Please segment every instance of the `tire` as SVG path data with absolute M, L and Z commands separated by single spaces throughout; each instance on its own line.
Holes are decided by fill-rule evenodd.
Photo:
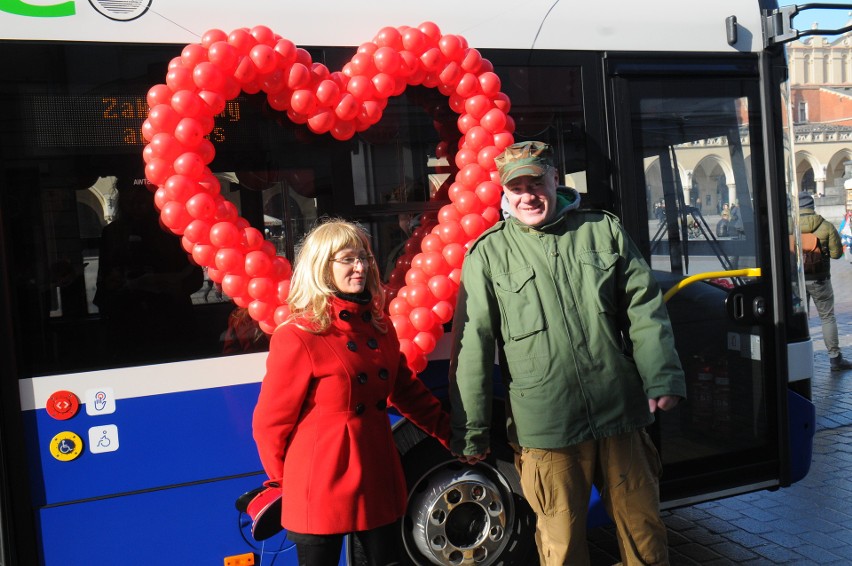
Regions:
M 405 566 L 535 566 L 539 564 L 535 540 L 535 515 L 521 495 L 518 475 L 514 466 L 514 455 L 503 434 L 502 408 L 495 407 L 494 443 L 491 454 L 485 462 L 472 466 L 459 463 L 434 439 L 427 436 L 410 423 L 404 422 L 393 432 L 400 452 L 409 490 L 408 509 L 402 523 L 400 546 L 404 553 L 401 563 Z M 348 561 L 349 566 L 366 566 L 368 562 L 357 542 L 350 538 Z

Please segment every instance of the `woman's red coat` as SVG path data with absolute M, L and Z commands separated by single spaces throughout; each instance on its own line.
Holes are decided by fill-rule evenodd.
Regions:
M 365 530 L 392 523 L 404 514 L 407 496 L 406 485 L 399 456 L 394 444 L 386 407 L 391 404 L 405 417 L 447 446 L 449 435 L 449 419 L 434 396 L 408 368 L 392 326 L 385 335 L 370 324 L 369 307 L 335 298 L 333 323 L 327 331 L 317 336 L 290 323 L 280 327 L 272 335 L 266 371 L 253 419 L 253 432 L 263 466 L 268 476 L 282 485 L 282 524 L 285 529 L 308 534 L 331 534 Z

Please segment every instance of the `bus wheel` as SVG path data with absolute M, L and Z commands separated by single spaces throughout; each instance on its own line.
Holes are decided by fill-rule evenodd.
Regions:
M 423 566 L 502 565 L 535 565 L 538 561 L 534 538 L 535 517 L 527 503 L 517 494 L 517 480 L 513 464 L 496 455 L 475 466 L 461 464 L 454 459 L 433 439 L 423 439 L 402 457 L 409 485 L 409 500 L 402 530 L 403 547 L 411 564 Z

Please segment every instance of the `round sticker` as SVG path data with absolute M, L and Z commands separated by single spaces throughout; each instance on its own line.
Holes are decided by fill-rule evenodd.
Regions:
M 79 400 L 75 394 L 69 391 L 61 390 L 51 394 L 46 403 L 46 410 L 51 417 L 58 420 L 66 420 L 75 416 L 79 409 Z
M 50 443 L 50 451 L 53 457 L 60 461 L 70 461 L 75 459 L 83 452 L 83 442 L 80 436 L 70 431 L 63 431 L 54 436 Z

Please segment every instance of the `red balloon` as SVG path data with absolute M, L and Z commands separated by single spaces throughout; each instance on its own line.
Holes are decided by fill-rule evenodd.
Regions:
M 428 306 L 435 303 L 435 297 L 434 297 L 426 284 L 416 284 L 408 287 L 408 291 L 406 299 L 414 308 Z
M 203 62 L 194 67 L 193 74 L 193 80 L 195 85 L 200 89 L 211 91 L 221 91 L 226 83 L 227 76 L 221 67 L 212 62 Z
M 351 93 L 346 93 L 341 97 L 340 101 L 335 109 L 335 113 L 340 120 L 348 121 L 353 119 L 357 116 L 360 109 L 360 103 Z
M 161 185 L 174 173 L 171 163 L 170 163 L 163 159 L 153 158 L 146 164 L 145 171 L 145 175 L 148 180 L 155 185 Z
M 199 121 L 193 118 L 183 118 L 176 127 L 174 137 L 182 144 L 189 149 L 196 148 L 200 143 L 206 133 Z
M 201 44 L 206 47 L 209 48 L 214 44 L 222 41 L 226 41 L 228 36 L 224 31 L 217 29 L 212 29 L 207 31 L 202 35 Z
M 209 244 L 209 240 L 210 224 L 203 220 L 196 219 L 188 224 L 184 232 L 184 237 L 186 238 L 195 244 Z M 191 254 L 193 250 L 189 250 Z
M 416 55 L 420 55 L 425 49 L 428 43 L 428 40 L 425 34 L 418 29 L 414 28 L 407 28 L 401 35 L 402 44 L 404 49 Z
M 411 287 L 419 285 L 425 285 L 428 281 L 429 277 L 428 274 L 419 268 L 410 268 L 404 274 L 404 280 L 405 284 Z
M 481 182 L 489 179 L 488 173 L 476 163 L 472 163 L 459 171 L 456 177 L 457 181 L 473 189 Z
M 483 60 L 479 51 L 475 49 L 469 48 L 465 53 L 461 63 L 462 68 L 466 71 L 474 74 L 478 73 L 482 65 Z
M 221 282 L 222 288 L 222 292 L 229 297 L 241 296 L 245 294 L 248 280 L 245 276 L 233 274 L 228 274 L 223 277 Z
M 482 216 L 485 221 L 487 226 L 490 227 L 492 226 L 501 219 L 501 213 L 499 209 L 495 207 L 487 207 L 481 212 Z
M 490 181 L 485 181 L 477 185 L 475 192 L 476 195 L 485 206 L 490 206 L 495 207 L 499 205 L 502 199 L 503 191 L 499 185 Z
M 489 71 L 480 74 L 478 78 L 479 87 L 484 94 L 489 97 L 495 96 L 501 90 L 501 82 L 499 77 L 494 73 Z
M 255 299 L 270 302 L 276 297 L 277 291 L 277 287 L 273 282 L 271 278 L 265 277 L 252 277 L 247 286 L 247 291 L 250 296 Z
M 373 61 L 376 68 L 380 73 L 386 73 L 392 75 L 396 73 L 400 68 L 401 60 L 398 51 L 391 47 L 385 46 L 383 47 L 379 47 L 373 55 Z
M 172 201 L 166 203 L 161 210 L 160 214 L 160 218 L 164 225 L 175 234 L 181 235 L 188 224 L 192 221 L 192 217 L 188 213 L 184 205 L 179 202 Z
M 407 317 L 413 308 L 407 301 L 401 298 L 395 298 L 390 301 L 388 309 L 389 315 L 398 315 Z
M 177 125 L 181 117 L 170 104 L 159 104 L 150 109 L 147 119 L 147 121 L 153 126 L 157 133 L 164 132 L 168 134 L 172 133 Z
M 434 335 L 430 332 L 419 331 L 412 339 L 412 342 L 422 349 L 426 353 L 433 351 L 435 348 L 437 341 Z
M 495 108 L 490 110 L 481 118 L 480 122 L 481 126 L 491 133 L 494 134 L 501 132 L 506 127 L 507 121 L 507 116 L 502 111 Z
M 394 52 L 399 51 L 402 47 L 402 35 L 399 29 L 389 26 L 381 29 L 374 38 L 374 42 L 381 48 L 384 47 L 391 48 Z
M 150 108 L 152 108 L 160 104 L 170 104 L 171 99 L 173 92 L 171 88 L 165 84 L 157 84 L 149 89 L 146 96 L 146 100 Z
M 409 315 L 409 318 L 414 328 L 420 331 L 428 331 L 434 326 L 437 320 L 433 314 L 430 307 L 421 306 L 413 309 Z
M 234 46 L 240 55 L 247 55 L 252 47 L 257 44 L 257 40 L 251 35 L 249 30 L 242 28 L 232 31 L 228 36 L 227 42 Z
M 240 243 L 241 236 L 239 231 L 235 225 L 231 222 L 218 222 L 211 227 L 210 232 L 210 240 L 213 245 L 220 248 L 224 248 L 236 246 Z
M 471 240 L 479 236 L 487 227 L 486 222 L 480 214 L 472 213 L 464 216 L 460 222 L 461 227 Z
M 446 244 L 442 251 L 442 255 L 449 266 L 453 268 L 461 268 L 466 251 L 463 245 L 457 242 L 452 242 Z
M 332 80 L 327 79 L 320 82 L 316 89 L 316 97 L 319 103 L 324 106 L 334 107 L 340 100 L 340 86 Z
M 205 266 L 211 266 L 214 264 L 216 251 L 216 247 L 208 244 L 201 244 L 197 243 L 193 248 L 192 253 L 192 258 L 198 265 Z
M 174 169 L 177 174 L 185 176 L 194 179 L 200 178 L 205 168 L 205 164 L 202 158 L 196 153 L 189 152 L 183 154 L 176 159 L 174 163 Z
M 423 237 L 421 241 L 421 249 L 425 252 L 440 252 L 443 248 L 445 244 L 441 240 L 437 234 L 431 233 Z
M 277 60 L 275 52 L 271 46 L 262 44 L 258 44 L 251 49 L 249 56 L 259 72 L 262 74 L 270 73 L 276 69 Z
M 386 73 L 377 73 L 372 79 L 373 86 L 378 97 L 383 98 L 387 98 L 393 95 L 394 90 L 396 87 L 396 81 L 392 76 Z
M 424 371 L 428 365 L 428 361 L 424 352 L 423 354 L 415 355 L 412 359 L 407 358 L 408 364 L 413 373 L 418 374 Z M 419 350 L 419 346 L 418 346 L 412 342 L 412 347 Z
M 474 192 L 467 190 L 459 194 L 455 201 L 455 205 L 459 212 L 463 214 L 476 213 L 482 209 L 482 202 Z
M 211 63 L 219 68 L 223 73 L 232 74 L 236 68 L 239 60 L 237 50 L 225 41 L 218 41 L 209 46 L 208 58 Z
M 458 221 L 461 217 L 456 208 L 452 205 L 445 205 L 439 210 L 438 217 L 439 224 L 455 221 Z
M 211 221 L 215 216 L 216 208 L 216 204 L 213 197 L 206 193 L 201 192 L 194 195 L 186 201 L 186 210 L 194 219 L 198 219 L 204 221 Z M 208 234 L 209 232 L 209 224 L 208 226 Z
M 456 87 L 456 93 L 460 96 L 466 99 L 480 93 L 481 91 L 480 83 L 476 75 L 467 72 L 461 79 Z
M 390 318 L 396 332 L 398 338 L 401 342 L 404 340 L 410 340 L 417 332 L 408 317 L 404 315 L 391 315 Z
M 273 316 L 275 308 L 275 306 L 269 303 L 259 300 L 252 300 L 248 306 L 248 311 L 251 318 L 257 321 L 263 321 Z
M 467 240 L 466 235 L 458 221 L 451 221 L 439 225 L 438 237 L 447 244 L 455 242 L 461 243 Z
M 357 75 L 350 80 L 346 88 L 348 92 L 361 101 L 369 100 L 375 93 L 375 88 L 371 80 L 367 76 Z
M 439 274 L 431 277 L 428 284 L 429 288 L 432 293 L 439 301 L 449 299 L 455 291 L 454 285 L 450 279 L 445 275 Z
M 313 91 L 306 89 L 302 89 L 298 90 L 295 90 L 291 98 L 291 104 L 292 110 L 300 114 L 307 115 L 313 113 L 317 106 L 317 101 Z
M 279 305 L 275 310 L 273 317 L 273 319 L 276 325 L 279 325 L 283 323 L 289 318 L 290 314 L 290 308 L 286 305 Z
M 436 275 L 450 272 L 450 268 L 440 252 L 424 252 L 422 255 L 422 269 L 429 277 Z
M 176 68 L 170 69 L 166 77 L 166 84 L 173 93 L 181 90 L 190 90 L 195 88 L 195 84 L 193 80 L 192 70 L 182 67 L 178 67 Z
M 231 273 L 240 274 L 244 273 L 245 255 L 235 248 L 222 248 L 217 251 L 214 262 L 216 268 L 226 273 Z
M 262 277 L 269 273 L 272 265 L 272 261 L 268 254 L 258 250 L 246 253 L 244 269 L 247 275 L 251 277 Z
M 454 310 L 453 305 L 449 302 L 445 300 L 442 300 L 435 303 L 435 304 L 431 309 L 437 320 L 443 325 L 453 319 Z

